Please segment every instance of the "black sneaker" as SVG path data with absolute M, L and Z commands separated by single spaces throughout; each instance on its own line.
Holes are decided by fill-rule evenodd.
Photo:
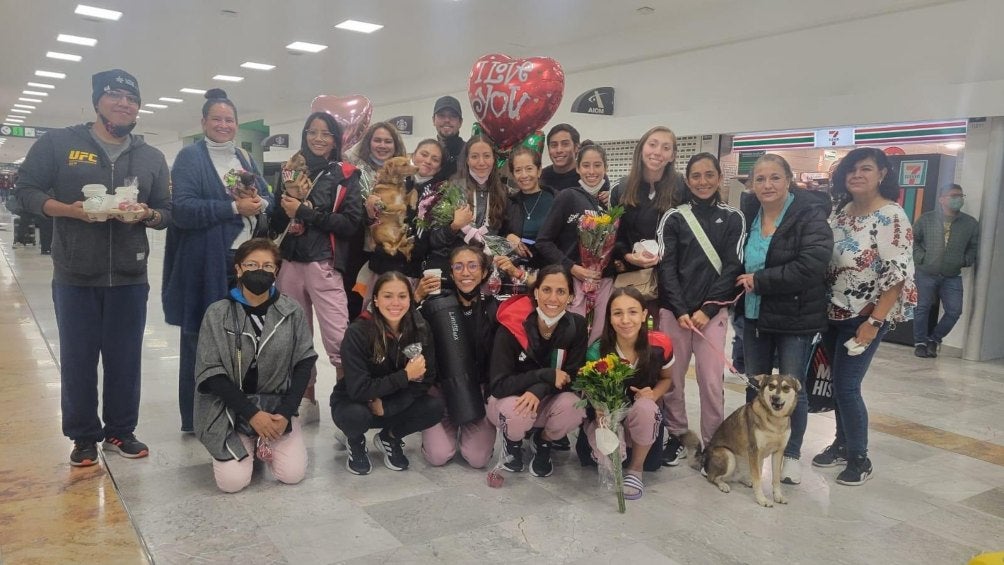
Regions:
M 916 344 L 914 352 L 915 356 L 921 358 L 929 358 L 928 351 L 928 347 L 924 344 Z
M 937 358 L 938 352 L 939 343 L 934 341 L 928 341 L 926 345 L 927 357 L 932 358 Z
M 872 464 L 867 456 L 861 455 L 850 458 L 847 463 L 847 467 L 837 476 L 836 483 L 849 486 L 857 486 L 862 484 L 870 478 L 873 470 Z
M 847 463 L 846 447 L 841 445 L 832 444 L 825 448 L 822 452 L 815 456 L 812 461 L 812 466 L 826 468 L 842 465 Z
M 403 452 L 404 442 L 398 438 L 391 438 L 387 429 L 383 429 L 378 434 L 374 436 L 374 443 L 378 450 L 382 451 L 384 458 L 384 465 L 389 469 L 396 471 L 402 471 L 408 469 L 409 465 L 409 461 Z
M 571 450 L 571 445 L 568 436 L 565 436 L 561 438 L 550 442 L 551 448 L 556 451 L 561 451 L 566 452 Z
M 70 465 L 78 467 L 83 467 L 95 465 L 98 461 L 98 454 L 96 442 L 82 441 L 76 441 L 70 456 Z
M 686 458 L 686 447 L 680 441 L 676 435 L 670 434 L 663 451 L 663 455 L 662 466 L 673 467 L 679 465 L 680 461 Z
M 372 468 L 368 455 L 365 436 L 361 435 L 356 438 L 347 438 L 346 442 L 348 449 L 347 467 L 348 471 L 356 475 L 366 475 L 370 473 Z
M 111 436 L 106 438 L 103 444 L 104 450 L 116 451 L 123 457 L 134 459 L 148 456 L 149 452 L 148 447 L 143 443 L 136 439 L 135 434 L 130 433 L 116 436 Z
M 553 472 L 553 466 L 550 453 L 551 447 L 551 442 L 542 439 L 542 432 L 537 432 L 533 437 L 533 441 L 535 449 L 533 457 L 530 463 L 530 474 L 536 477 L 549 477 Z
M 503 461 L 502 468 L 507 471 L 515 473 L 524 471 L 524 466 L 522 450 L 522 441 L 511 441 L 505 438 L 504 442 Z

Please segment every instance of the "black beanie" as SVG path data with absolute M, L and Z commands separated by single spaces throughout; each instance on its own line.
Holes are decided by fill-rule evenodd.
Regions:
M 130 92 L 140 99 L 140 93 L 137 80 L 134 76 L 123 70 L 119 69 L 113 69 L 94 74 L 92 77 L 92 104 L 96 107 L 101 96 L 105 93 L 112 90 L 124 90 Z

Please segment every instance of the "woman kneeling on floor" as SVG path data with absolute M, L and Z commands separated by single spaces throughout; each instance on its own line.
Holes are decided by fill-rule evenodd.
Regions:
M 488 419 L 504 433 L 503 470 L 519 473 L 524 468 L 522 446 L 523 438 L 533 429 L 534 453 L 529 472 L 536 477 L 548 477 L 553 471 L 550 454 L 551 443 L 565 436 L 580 425 L 584 416 L 584 409 L 574 407 L 580 397 L 568 391 L 571 380 L 584 363 L 587 344 L 587 325 L 584 317 L 565 310 L 571 301 L 572 280 L 570 274 L 559 265 L 549 265 L 541 269 L 531 291 L 532 296 L 513 297 L 498 308 L 498 319 L 501 327 L 497 331 L 492 352 L 489 388 Z
M 277 291 L 274 285 L 280 262 L 279 250 L 270 239 L 256 238 L 243 243 L 235 252 L 234 261 L 238 284 L 227 298 L 211 304 L 203 319 L 199 335 L 196 364 L 195 432 L 213 458 L 213 469 L 217 486 L 225 492 L 239 492 L 251 482 L 254 456 L 264 460 L 277 480 L 289 484 L 299 483 L 305 476 L 307 455 L 297 411 L 317 358 L 302 309 L 293 301 Z
M 367 453 L 365 434 L 370 428 L 383 428 L 374 438 L 375 447 L 383 454 L 385 467 L 395 471 L 403 471 L 410 466 L 403 450 L 405 436 L 424 430 L 440 422 L 444 409 L 442 399 L 429 395 L 429 387 L 436 381 L 435 356 L 431 334 L 416 307 L 410 283 L 406 276 L 396 271 L 390 271 L 379 276 L 375 281 L 370 312 L 365 312 L 346 331 L 341 350 L 344 376 L 338 379 L 331 396 L 331 409 L 334 422 L 346 435 L 349 452 L 346 468 L 354 475 L 367 475 L 372 468 Z
M 587 353 L 587 360 L 596 360 L 613 352 L 637 371 L 626 381 L 624 393 L 631 401 L 622 428 L 621 456 L 626 459 L 628 447 L 630 452 L 624 478 L 625 498 L 632 500 L 641 498 L 644 490 L 642 479 L 643 465 L 658 436 L 659 428 L 662 424 L 661 411 L 657 403 L 672 388 L 671 369 L 674 361 L 671 340 L 661 332 L 647 330 L 648 313 L 641 295 L 633 286 L 614 289 L 608 304 L 606 320 L 600 340 L 592 344 Z M 589 420 L 584 427 L 595 461 L 610 461 L 596 449 L 597 418 L 602 416 L 590 409 Z

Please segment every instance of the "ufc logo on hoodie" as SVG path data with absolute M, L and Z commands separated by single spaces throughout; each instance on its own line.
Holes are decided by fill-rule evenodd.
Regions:
M 582 214 L 570 214 L 566 222 L 566 224 L 570 224 L 577 223 L 578 220 L 581 215 Z
M 97 154 L 79 150 L 70 150 L 68 157 L 68 166 L 75 166 L 79 164 L 98 164 L 98 158 Z

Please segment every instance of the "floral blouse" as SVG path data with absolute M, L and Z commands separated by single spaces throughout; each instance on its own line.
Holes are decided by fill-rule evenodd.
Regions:
M 914 282 L 913 233 L 908 217 L 898 204 L 890 203 L 863 217 L 849 215 L 842 209 L 834 213 L 829 220 L 834 236 L 833 254 L 827 272 L 827 278 L 832 294 L 828 311 L 829 320 L 842 320 L 855 317 L 870 304 L 876 304 L 882 293 L 902 282 L 904 286 L 896 302 L 886 318 L 894 323 L 912 319 L 917 300 L 917 290 Z

